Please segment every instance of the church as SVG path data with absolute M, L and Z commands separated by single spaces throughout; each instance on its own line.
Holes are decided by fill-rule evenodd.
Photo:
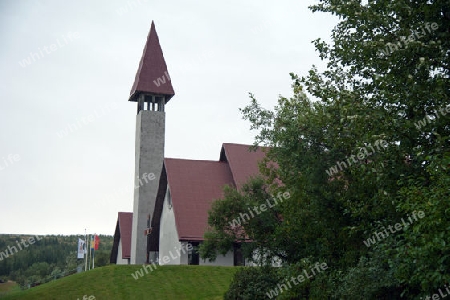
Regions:
M 119 212 L 114 235 L 114 242 L 110 258 L 110 263 L 121 264 L 135 264 L 156 263 L 165 264 L 237 266 L 245 264 L 238 243 L 226 256 L 219 255 L 214 263 L 200 258 L 197 249 L 203 240 L 203 236 L 207 228 L 208 213 L 214 200 L 223 197 L 223 188 L 227 185 L 239 189 L 251 177 L 259 174 L 258 163 L 266 156 L 262 150 L 250 151 L 250 145 L 224 143 L 218 153 L 218 161 L 165 158 L 164 154 L 165 134 L 165 107 L 175 94 L 156 31 L 154 21 L 151 26 L 128 101 L 137 103 L 135 154 L 135 184 L 133 212 Z

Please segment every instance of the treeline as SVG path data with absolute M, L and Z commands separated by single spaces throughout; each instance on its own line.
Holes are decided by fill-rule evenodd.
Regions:
M 0 235 L 0 279 L 4 281 L 9 280 L 15 281 L 23 287 L 28 287 L 73 273 L 84 268 L 85 263 L 83 259 L 77 259 L 77 255 L 78 239 L 85 237 L 74 235 L 67 236 L 59 235 L 47 235 L 43 236 L 21 235 Z M 95 253 L 95 266 L 98 267 L 109 264 L 109 257 L 114 237 L 106 235 L 99 235 L 100 239 L 99 249 Z

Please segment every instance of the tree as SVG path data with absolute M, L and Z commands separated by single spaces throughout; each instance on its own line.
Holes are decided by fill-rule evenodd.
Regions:
M 388 197 L 377 197 L 375 193 L 371 197 L 387 218 L 379 214 L 366 213 L 361 209 L 353 209 L 351 214 L 370 220 L 371 215 L 385 227 L 399 222 L 399 217 L 405 217 L 415 211 L 423 211 L 427 217 L 411 225 L 409 229 L 395 235 L 392 242 L 376 244 L 376 251 L 389 253 L 388 263 L 395 268 L 395 276 L 404 290 L 405 295 L 413 296 L 433 293 L 449 281 L 450 267 L 448 245 L 449 239 L 444 235 L 449 223 L 449 215 L 441 214 L 450 208 L 448 201 L 449 191 L 445 187 L 449 179 L 449 124 L 448 120 L 450 92 L 449 84 L 450 66 L 450 19 L 448 15 L 450 6 L 448 1 L 369 1 L 369 5 L 361 5 L 358 0 L 341 3 L 336 1 L 323 1 L 318 5 L 312 7 L 313 11 L 328 12 L 339 16 L 342 20 L 333 32 L 333 45 L 329 45 L 317 39 L 316 46 L 322 58 L 329 59 L 328 70 L 322 74 L 313 69 L 308 76 L 302 79 L 308 91 L 325 103 L 349 108 L 341 115 L 356 121 L 351 132 L 360 129 L 357 141 L 367 140 L 370 135 L 384 137 L 388 142 L 389 146 L 380 159 L 372 162 L 382 167 L 375 169 L 377 175 L 354 174 L 363 176 L 362 188 L 375 179 L 380 192 Z M 352 206 L 363 207 L 370 203 L 369 198 L 352 201 Z M 362 106 L 366 109 L 362 113 L 357 108 Z M 390 214 L 391 209 L 397 214 Z
M 333 31 L 330 45 L 319 39 L 314 42 L 321 58 L 328 61 L 326 72 L 319 72 L 314 66 L 307 76 L 299 77 L 293 74 L 293 96 L 289 98 L 281 97 L 273 111 L 262 108 L 253 96 L 250 104 L 242 110 L 245 119 L 250 121 L 252 128 L 259 131 L 255 144 L 270 146 L 267 159 L 277 164 L 276 168 L 263 168 L 262 173 L 270 179 L 279 178 L 293 196 L 281 209 L 282 220 L 274 229 L 281 247 L 291 254 L 297 248 L 297 258 L 308 257 L 317 260 L 325 259 L 331 267 L 328 290 L 338 290 L 337 286 L 344 286 L 369 299 L 408 297 L 417 298 L 434 293 L 450 281 L 450 238 L 445 234 L 450 225 L 449 181 L 450 153 L 449 125 L 450 109 L 450 22 L 448 1 L 370 1 L 365 6 L 359 1 L 321 0 L 312 10 L 338 15 L 340 21 Z M 364 270 L 376 270 L 376 281 L 364 277 L 373 284 L 355 284 Z M 403 219 L 411 220 L 401 230 L 392 230 Z M 331 294 L 336 298 L 350 293 L 342 290 Z M 407 219 L 422 212 L 424 218 Z M 317 101 L 309 101 L 305 92 L 313 96 Z M 372 246 L 368 241 L 372 236 L 374 240 Z
M 224 255 L 238 245 L 240 246 L 246 259 L 257 263 L 263 265 L 271 264 L 273 257 L 279 257 L 286 258 L 287 254 L 279 245 L 277 238 L 275 229 L 281 221 L 279 213 L 284 200 L 283 195 L 283 189 L 278 188 L 276 189 L 278 196 L 273 197 L 270 192 L 269 188 L 262 178 L 253 178 L 239 190 L 228 186 L 224 187 L 224 197 L 213 202 L 212 207 L 209 213 L 208 222 L 210 228 L 205 234 L 205 242 L 201 244 L 199 252 L 202 258 L 214 261 L 219 253 Z M 288 192 L 284 191 L 285 199 L 290 196 Z M 264 253 L 264 255 L 253 255 L 256 253 Z
M 103 251 L 96 251 L 95 258 L 95 267 L 100 267 L 104 266 L 109 265 L 110 259 L 110 251 L 106 250 L 101 250 Z

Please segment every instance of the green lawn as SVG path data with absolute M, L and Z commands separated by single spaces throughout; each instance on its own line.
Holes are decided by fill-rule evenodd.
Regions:
M 223 295 L 227 289 L 237 268 L 231 267 L 187 266 L 161 266 L 136 280 L 130 275 L 143 267 L 141 266 L 120 266 L 112 265 L 73 275 L 24 291 L 14 292 L 1 298 L 5 300 L 22 299 L 81 299 L 85 295 L 89 296 L 93 295 L 97 299 L 104 300 L 115 299 L 193 299 L 197 300 L 204 299 L 223 299 Z
M 0 299 L 2 296 L 3 295 L 12 291 L 20 290 L 20 289 L 16 283 L 8 281 L 7 283 L 0 283 Z

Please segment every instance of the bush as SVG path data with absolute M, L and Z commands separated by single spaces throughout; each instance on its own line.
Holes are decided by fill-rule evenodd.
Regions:
M 297 299 L 309 299 L 313 300 L 320 299 L 330 299 L 331 294 L 330 283 L 327 281 L 330 274 L 330 270 L 328 269 L 328 265 L 326 265 L 325 269 L 316 269 L 312 272 L 312 268 L 316 268 L 317 265 L 324 262 L 316 262 L 311 258 L 304 258 L 296 263 L 282 267 L 278 270 L 280 281 L 279 280 L 280 286 L 277 286 L 279 295 L 276 299 L 284 300 Z M 281 291 L 280 288 L 282 284 L 287 285 Z M 298 279 L 302 277 L 301 281 Z
M 224 296 L 224 300 L 244 300 L 267 299 L 266 293 L 270 291 L 275 286 L 276 286 L 279 280 L 276 269 L 272 267 L 246 267 L 236 272 L 236 273 L 228 290 Z
M 401 298 L 401 294 L 403 290 L 400 286 L 400 284 L 393 274 L 395 270 L 395 262 L 391 262 L 391 267 L 388 263 L 382 252 L 376 251 L 369 258 L 361 257 L 361 258 L 357 266 L 349 268 L 336 279 L 339 282 L 334 294 L 337 299 L 348 299 L 348 298 L 369 300 L 374 299 L 392 300 Z

